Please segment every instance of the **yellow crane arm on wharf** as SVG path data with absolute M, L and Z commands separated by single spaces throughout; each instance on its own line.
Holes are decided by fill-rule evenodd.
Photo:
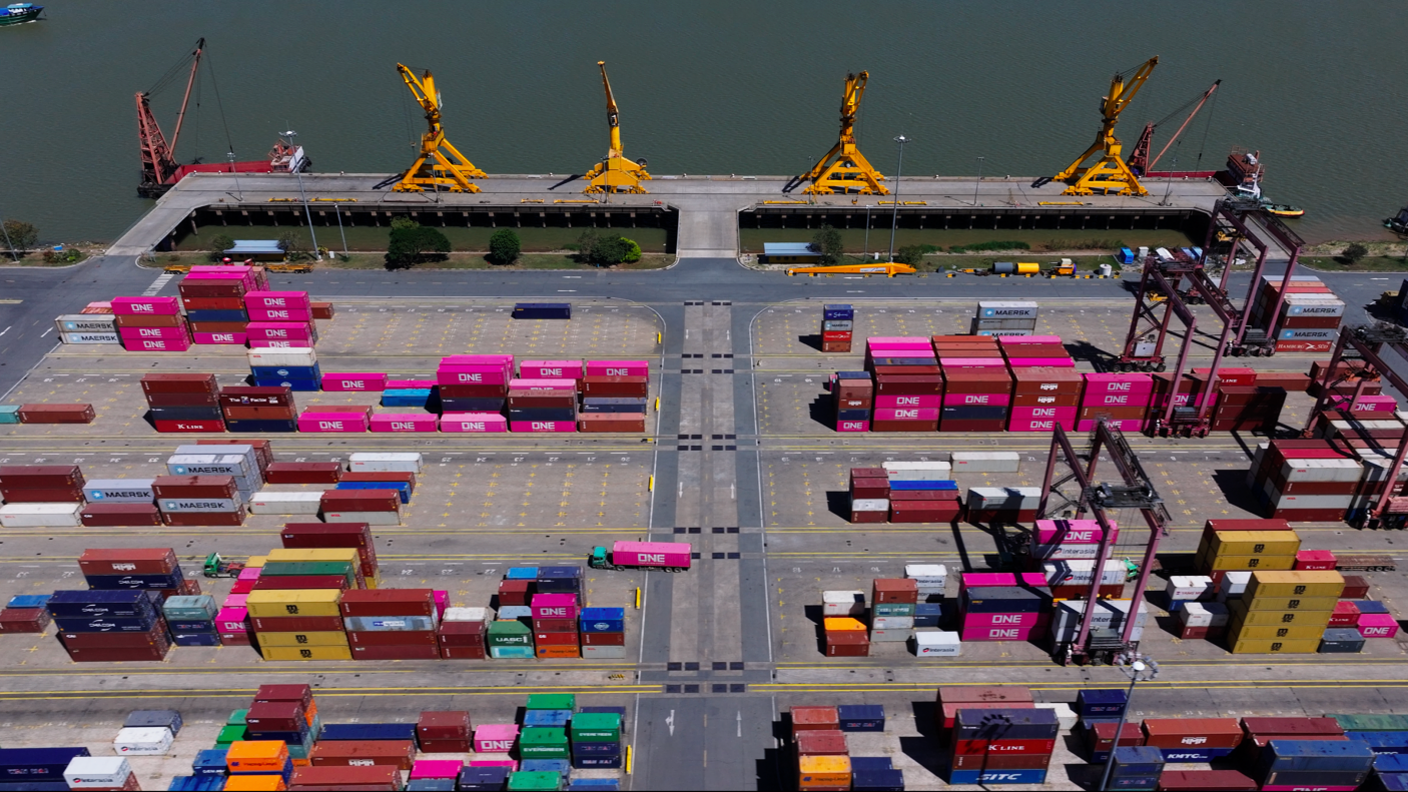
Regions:
M 598 62 L 606 97 L 607 117 L 610 136 L 609 149 L 606 157 L 595 165 L 582 177 L 589 182 L 584 193 L 648 193 L 639 183 L 652 178 L 646 170 L 646 160 L 631 161 L 624 156 L 619 125 L 619 111 L 611 88 L 604 61 Z
M 428 129 L 422 136 L 419 156 L 392 189 L 398 192 L 421 192 L 428 188 L 437 191 L 442 187 L 451 192 L 479 193 L 481 189 L 469 179 L 486 177 L 485 173 L 476 167 L 446 139 L 441 120 L 442 99 L 435 86 L 433 75 L 428 69 L 418 78 L 408 67 L 398 63 L 397 68 L 402 78 L 425 113 Z
M 856 143 L 854 127 L 868 79 L 868 71 L 847 75 L 840 112 L 840 129 L 837 143 L 807 172 L 797 177 L 794 183 L 808 181 L 812 183 L 803 191 L 810 194 L 831 193 L 888 194 L 888 189 L 880 183 L 886 178 L 874 168 L 859 150 Z
M 1120 116 L 1142 87 L 1158 63 L 1156 56 L 1127 73 L 1117 73 L 1112 79 L 1109 94 L 1101 99 L 1102 125 L 1093 144 L 1064 170 L 1052 177 L 1044 177 L 1032 182 L 1034 188 L 1054 181 L 1065 182 L 1068 186 L 1062 195 L 1081 195 L 1110 194 L 1145 196 L 1147 192 L 1122 156 L 1122 145 L 1114 133 Z M 1098 153 L 1099 159 L 1089 166 L 1082 165 Z

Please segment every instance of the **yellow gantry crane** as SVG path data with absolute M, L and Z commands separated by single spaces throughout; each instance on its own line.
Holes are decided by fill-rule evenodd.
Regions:
M 807 172 L 798 177 L 797 181 L 808 181 L 812 183 L 803 191 L 810 194 L 855 191 L 861 194 L 889 194 L 888 189 L 879 183 L 885 179 L 866 159 L 857 147 L 854 131 L 855 122 L 868 79 L 868 72 L 863 71 L 858 74 L 848 74 L 840 110 L 840 130 L 838 143 Z
M 1092 195 L 1097 193 L 1142 196 L 1147 195 L 1147 190 L 1140 184 L 1136 175 L 1122 157 L 1122 145 L 1114 133 L 1119 117 L 1149 77 L 1158 62 L 1157 55 L 1133 70 L 1132 75 L 1126 82 L 1126 72 L 1113 76 L 1109 94 L 1102 99 L 1102 127 L 1094 143 L 1067 168 L 1053 177 L 1037 179 L 1032 186 L 1038 187 L 1053 181 L 1060 181 L 1069 185 L 1062 195 Z M 1098 153 L 1099 159 L 1089 166 L 1082 166 L 1085 161 Z
M 446 139 L 441 122 L 441 96 L 436 90 L 433 75 L 427 69 L 419 78 L 407 67 L 398 63 L 397 68 L 404 81 L 424 110 L 429 129 L 422 136 L 419 156 L 392 189 L 398 192 L 420 192 L 427 188 L 438 191 L 442 186 L 451 192 L 479 193 L 481 189 L 469 179 L 486 177 L 485 173 L 476 167 Z
M 597 63 L 600 69 L 606 96 L 608 122 L 610 133 L 610 144 L 607 156 L 584 175 L 589 182 L 584 193 L 647 193 L 639 182 L 653 178 L 646 170 L 646 159 L 634 161 L 626 159 L 623 150 L 619 126 L 619 115 L 603 60 Z

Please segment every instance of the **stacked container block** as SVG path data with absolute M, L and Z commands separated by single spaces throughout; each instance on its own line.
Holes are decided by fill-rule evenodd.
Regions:
M 1035 335 L 1039 307 L 1037 303 L 1026 301 L 980 301 L 973 322 L 973 336 L 1005 336 L 1018 337 Z
M 1338 339 L 1338 328 L 1343 316 L 1345 306 L 1318 277 L 1307 275 L 1293 276 L 1283 295 L 1281 288 L 1282 276 L 1263 275 L 1254 303 L 1251 318 L 1252 325 L 1274 335 L 1276 352 L 1329 352 Z
M 84 501 L 84 476 L 78 465 L 0 465 L 0 498 L 4 505 L 0 505 L 0 525 L 7 527 L 75 527 L 80 524 Z
M 367 660 L 441 659 L 441 652 L 437 634 L 438 620 L 433 591 L 429 589 L 381 589 L 377 590 L 348 590 L 341 596 L 340 607 L 353 659 Z
M 111 301 L 116 326 L 123 346 L 127 351 L 158 352 L 185 351 L 193 344 L 186 318 L 181 313 L 179 301 L 174 297 L 116 297 Z
M 116 322 L 116 316 L 109 311 L 104 314 L 90 314 L 86 313 L 62 315 L 55 318 L 55 327 L 63 344 L 121 344 L 121 339 Z
M 979 709 L 959 708 L 954 719 L 949 784 L 1044 784 L 1060 726 L 1054 711 L 1047 709 Z
M 1044 638 L 1050 629 L 1052 616 L 1052 593 L 1041 573 L 964 573 L 960 579 L 958 615 L 961 641 L 1029 641 Z
M 144 375 L 141 380 L 142 391 L 150 410 L 151 419 L 158 432 L 182 433 L 224 432 L 226 428 L 219 401 L 219 388 L 214 374 L 179 374 L 153 373 Z
M 848 304 L 826 304 L 823 308 L 823 315 L 821 328 L 822 352 L 827 353 L 850 353 L 854 326 L 854 308 Z
M 1257 571 L 1252 574 L 1244 595 L 1228 601 L 1231 616 L 1227 642 L 1234 654 L 1312 653 L 1317 651 L 1344 587 L 1343 577 L 1336 571 Z

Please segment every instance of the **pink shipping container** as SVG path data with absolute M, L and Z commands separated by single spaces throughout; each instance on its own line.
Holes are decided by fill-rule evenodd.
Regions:
M 960 590 L 972 587 L 994 587 L 1017 586 L 1017 579 L 1015 573 L 961 573 L 960 578 Z
M 424 779 L 456 779 L 464 766 L 463 760 L 426 760 L 422 759 L 414 762 L 409 776 L 411 780 Z
M 1394 397 L 1387 395 L 1369 395 L 1360 397 L 1355 404 L 1355 411 L 1370 412 L 1395 412 L 1398 408 L 1397 402 Z M 1331 399 L 1329 407 L 1333 409 L 1343 409 L 1352 401 L 1350 396 L 1339 396 Z
M 1362 787 L 1352 785 L 1346 786 L 1339 786 L 1317 785 L 1312 786 L 1304 785 L 1264 785 L 1260 787 L 1261 792 L 1304 792 L 1307 790 L 1315 790 L 1315 792 L 1354 792 Z
M 252 349 L 272 349 L 289 348 L 310 349 L 314 347 L 314 342 L 310 339 L 298 339 L 280 340 L 248 338 L 248 346 Z
M 1111 426 L 1119 429 L 1124 432 L 1137 432 L 1141 431 L 1146 419 L 1125 419 L 1123 420 L 1113 420 L 1106 422 Z M 1076 427 L 1076 431 L 1083 432 L 1093 431 L 1096 428 L 1097 420 L 1088 420 L 1078 421 Z
M 446 590 L 434 590 L 433 595 L 436 611 L 436 615 L 437 619 L 443 619 L 444 613 L 449 606 L 449 592 Z
M 222 601 L 222 608 L 241 608 L 245 607 L 248 595 L 231 593 L 227 595 Z
M 250 291 L 243 297 L 247 308 L 277 309 L 296 308 L 311 310 L 311 301 L 308 291 Z
M 188 338 L 188 330 L 184 325 L 177 327 L 129 327 L 119 328 L 120 337 L 125 341 L 130 340 L 157 339 L 164 340 L 176 340 Z
M 648 377 L 649 365 L 647 361 L 639 360 L 590 360 L 585 362 L 585 375 L 590 376 L 613 376 Z
M 970 628 L 965 626 L 960 633 L 960 639 L 965 642 L 972 641 L 1028 641 L 1034 636 L 1039 637 L 1049 631 L 1046 625 L 1038 627 L 978 627 Z
M 943 406 L 1008 406 L 1011 402 L 1011 395 L 1005 392 L 1000 393 L 946 393 L 943 397 Z
M 478 726 L 474 731 L 473 747 L 476 753 L 510 753 L 515 746 L 519 732 L 519 726 L 511 724 L 486 724 Z
M 114 297 L 111 302 L 113 313 L 117 315 L 177 315 L 181 312 L 178 297 Z
M 1199 386 L 1199 391 L 1194 399 L 1195 394 L 1183 393 L 1173 395 L 1173 402 L 1176 407 L 1192 406 L 1197 407 L 1202 406 L 1204 400 L 1204 396 L 1201 391 L 1201 386 Z M 1216 390 L 1206 395 L 1206 398 L 1212 402 L 1210 409 L 1215 406 L 1217 395 Z
M 437 385 L 436 380 L 418 379 L 390 379 L 386 381 L 386 389 L 416 389 L 431 388 Z
M 172 339 L 123 339 L 123 348 L 129 351 L 158 352 L 169 352 L 186 351 L 191 347 L 191 340 L 187 337 Z
M 867 348 L 872 350 L 885 349 L 899 350 L 926 351 L 932 353 L 933 347 L 932 341 L 927 337 L 868 337 L 867 342 Z
M 943 397 L 936 394 L 928 394 L 924 395 L 878 395 L 874 397 L 874 407 L 884 409 L 925 408 L 938 408 L 942 406 Z
M 564 379 L 581 380 L 584 375 L 584 368 L 581 361 L 549 361 L 525 360 L 519 364 L 519 376 L 526 379 Z
M 1009 431 L 1053 431 L 1056 424 L 1068 431 L 1074 430 L 1079 410 L 1077 407 L 1062 407 L 1018 406 L 1012 408 L 1009 425 Z
M 943 368 L 1001 368 L 1006 366 L 1006 362 L 1001 357 L 993 357 L 989 358 L 941 358 L 939 362 Z
M 836 431 L 841 432 L 866 432 L 870 431 L 870 421 L 866 420 L 846 420 L 844 421 L 838 421 L 836 427 Z
M 666 567 L 689 568 L 691 560 L 691 545 L 683 543 L 618 541 L 612 545 L 611 561 L 617 566 L 648 567 Z
M 1149 393 L 1153 391 L 1152 376 L 1147 373 L 1089 373 L 1084 375 L 1086 386 L 1085 393 L 1087 398 L 1093 395 L 1116 394 L 1134 394 Z
M 441 432 L 460 433 L 499 433 L 508 431 L 508 422 L 504 416 L 496 413 L 448 413 L 441 416 L 439 427 Z
M 336 391 L 340 392 L 355 391 L 368 391 L 377 392 L 385 390 L 387 381 L 387 375 L 383 373 L 346 373 L 342 374 L 324 374 L 321 383 L 321 390 L 326 391 Z
M 577 421 L 512 421 L 509 425 L 510 432 L 539 433 L 565 433 L 577 431 Z
M 941 410 L 937 408 L 907 408 L 903 409 L 887 408 L 883 409 L 877 408 L 874 412 L 873 419 L 877 421 L 935 421 L 939 419 Z
M 358 432 L 366 432 L 369 428 L 369 419 L 365 413 L 340 413 L 323 411 L 325 412 L 303 412 L 298 419 L 298 431 L 305 432 L 347 433 Z
M 372 415 L 369 427 L 371 432 L 437 432 L 438 416 L 433 414 L 399 413 L 381 413 Z
M 512 366 L 514 355 L 506 353 L 496 353 L 494 354 L 482 354 L 452 355 L 441 358 L 441 365 L 501 365 Z
M 436 382 L 441 385 L 470 384 L 486 384 L 499 385 L 506 384 L 510 379 L 508 369 L 501 367 L 481 365 L 463 365 L 447 366 L 443 365 L 436 371 Z
M 1034 367 L 1071 368 L 1075 367 L 1074 361 L 1069 358 L 1060 357 L 1056 358 L 1014 358 L 1008 358 L 1008 364 L 1013 368 Z
M 531 602 L 532 618 L 537 619 L 575 619 L 578 615 L 578 607 L 577 596 L 572 593 L 537 593 L 532 596 Z
M 231 345 L 245 345 L 247 341 L 247 333 L 231 333 L 225 332 L 217 333 L 197 332 L 193 334 L 194 344 Z
M 288 322 L 259 322 L 253 321 L 247 324 L 246 330 L 251 339 L 278 340 L 311 340 L 316 336 L 313 329 L 308 323 Z
M 1093 394 L 1087 391 L 1083 397 L 1081 403 L 1082 407 L 1144 407 L 1148 405 L 1152 396 L 1152 390 L 1148 390 L 1138 393 L 1122 393 L 1108 392 Z
M 312 322 L 314 318 L 310 309 L 300 308 L 261 308 L 247 307 L 246 311 L 251 321 L 268 322 Z
M 1098 520 L 1037 520 L 1035 524 L 1036 537 L 1035 544 L 1045 545 L 1054 544 L 1099 544 L 1103 533 Z M 1111 519 L 1112 539 L 1118 539 L 1118 524 Z
M 1398 623 L 1392 614 L 1361 614 L 1355 626 L 1364 638 L 1390 638 L 1395 636 L 1398 630 Z
M 963 617 L 963 626 L 964 630 L 980 628 L 1031 628 L 1049 625 L 1051 618 L 1051 612 L 1043 613 L 966 613 Z
M 247 631 L 247 610 L 243 607 L 224 607 L 217 612 L 215 619 L 217 631 L 227 633 Z

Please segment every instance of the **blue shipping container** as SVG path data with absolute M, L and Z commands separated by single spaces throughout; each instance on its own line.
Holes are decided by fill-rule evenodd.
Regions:
M 179 420 L 186 421 L 223 419 L 223 414 L 220 406 L 182 406 L 178 407 L 149 407 L 151 420 Z
M 844 732 L 883 732 L 885 728 L 885 714 L 883 705 L 840 705 L 838 709 L 840 730 Z
M 621 754 L 621 746 L 619 742 L 573 742 L 571 746 L 571 752 L 573 756 L 584 755 L 599 755 L 612 756 Z
M 1161 748 L 1165 762 L 1194 763 L 1210 762 L 1214 759 L 1221 758 L 1230 754 L 1235 749 L 1229 748 L 1207 748 L 1183 746 L 1176 748 Z
M 45 608 L 51 596 L 46 594 L 44 595 L 18 595 L 11 597 L 7 603 L 6 607 L 11 608 L 24 609 Z
M 347 741 L 352 740 L 415 740 L 416 723 L 376 723 L 358 724 L 325 724 L 318 736 L 319 740 Z
M 22 748 L 0 749 L 0 780 L 10 781 L 17 780 L 45 780 L 49 778 L 56 778 L 62 782 L 64 771 L 71 760 L 76 757 L 86 757 L 91 755 L 87 747 L 52 747 L 48 748 Z
M 1158 785 L 1160 776 L 1156 774 L 1152 775 L 1118 776 L 1112 774 L 1108 784 L 1108 789 L 1115 790 L 1128 790 L 1132 792 L 1139 790 L 1155 790 Z
M 226 419 L 225 424 L 226 430 L 230 432 L 253 433 L 291 432 L 297 432 L 297 424 L 296 420 L 283 421 L 279 420 L 232 420 Z
M 186 311 L 186 317 L 189 322 L 249 322 L 247 311 L 239 309 L 199 309 Z
M 160 619 L 153 614 L 144 616 L 132 617 L 94 618 L 76 619 L 70 618 L 54 619 L 55 626 L 61 632 L 84 633 L 139 633 L 151 631 Z
M 1376 777 L 1383 789 L 1392 792 L 1408 792 L 1408 773 L 1378 773 Z
M 1046 769 L 1038 770 L 959 770 L 951 771 L 949 783 L 954 785 L 967 784 L 1045 784 L 1047 773 Z
M 616 792 L 619 788 L 619 780 L 613 778 L 603 779 L 573 779 L 569 784 L 568 788 L 569 792 Z
M 461 789 L 468 789 L 473 786 L 482 785 L 486 789 L 495 789 L 502 790 L 511 772 L 509 767 L 466 767 L 461 770 L 457 780 Z
M 251 366 L 251 375 L 257 378 L 276 378 L 302 380 L 321 380 L 321 371 L 318 363 L 311 366 Z
M 510 567 L 505 574 L 505 579 L 510 580 L 536 580 L 538 575 L 538 567 Z
M 1121 775 L 1156 775 L 1160 773 L 1165 763 L 1160 748 L 1149 746 L 1118 746 L 1114 752 L 1114 766 L 1113 773 Z
M 201 776 L 191 775 L 189 776 L 174 776 L 168 787 L 168 792 L 220 792 L 225 786 L 225 777 L 205 775 Z
M 572 760 L 572 766 L 579 769 L 620 769 L 622 765 L 622 756 L 618 754 L 614 756 L 598 755 L 592 755 L 574 756 Z
M 565 727 L 571 719 L 573 713 L 569 710 L 527 710 L 524 716 L 523 723 L 524 727 Z
M 90 575 L 85 578 L 87 582 L 94 590 L 157 590 L 178 589 L 183 581 L 182 575 L 173 573 L 168 575 L 153 574 L 149 575 Z
M 1124 710 L 1127 704 L 1127 691 L 1120 689 L 1083 689 L 1078 693 L 1077 702 L 1077 714 L 1083 719 L 1087 717 L 1112 717 L 1117 719 Z
M 182 633 L 186 634 L 199 633 L 212 633 L 217 632 L 214 621 L 182 621 L 168 620 L 168 627 L 173 634 Z
M 288 387 L 291 391 L 302 392 L 317 392 L 321 390 L 320 380 L 315 378 L 305 379 L 282 378 L 274 376 L 267 377 L 253 377 L 253 384 L 260 387 Z
M 1402 754 L 1376 754 L 1372 768 L 1381 773 L 1408 773 L 1408 755 Z
M 457 788 L 456 779 L 416 779 L 408 782 L 405 788 L 406 792 L 454 792 Z
M 228 748 L 216 748 L 199 751 L 192 763 L 192 772 L 197 775 L 225 776 L 228 771 L 226 756 Z
M 892 491 L 958 491 L 957 481 L 949 480 L 939 480 L 890 480 L 889 486 Z
M 883 769 L 885 770 L 853 771 L 851 787 L 856 792 L 901 792 L 905 789 L 904 784 L 903 771 L 895 769 Z
M 1016 740 L 1054 739 L 1059 731 L 1059 722 L 1054 711 L 1047 709 L 959 709 L 953 726 L 954 740 L 991 739 Z
M 1352 738 L 1347 741 L 1289 740 L 1272 739 L 1258 755 L 1257 776 L 1277 771 L 1367 771 L 1372 767 L 1374 752 L 1367 743 Z
M 364 481 L 339 481 L 335 488 L 339 490 L 398 490 L 400 497 L 400 502 L 407 505 L 410 501 L 410 483 L 404 481 L 386 482 Z
M 569 775 L 572 768 L 568 760 L 558 759 L 529 759 L 521 761 L 520 772 L 555 772 L 564 776 Z
M 1351 740 L 1360 740 L 1369 745 L 1377 755 L 1399 755 L 1408 754 L 1408 732 L 1383 731 L 1379 732 L 1357 731 L 1359 732 L 1346 732 L 1346 736 Z
M 178 735 L 182 727 L 183 723 L 180 713 L 174 710 L 139 710 L 131 712 L 124 722 L 124 728 L 139 728 L 143 727 L 160 728 L 166 728 L 172 731 L 173 736 Z

